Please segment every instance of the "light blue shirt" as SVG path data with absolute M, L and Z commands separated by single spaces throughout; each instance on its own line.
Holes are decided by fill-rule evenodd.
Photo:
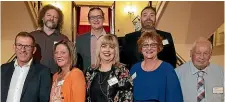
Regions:
M 223 93 L 219 93 L 218 90 L 216 92 L 215 90 L 219 88 L 219 89 L 223 89 L 224 87 L 224 70 L 223 68 L 213 64 L 211 64 L 203 70 L 204 72 L 204 76 L 203 76 L 205 83 L 205 95 L 206 101 L 204 102 L 223 102 Z M 190 61 L 182 65 L 175 69 L 175 70 L 180 81 L 181 86 L 183 95 L 184 102 L 197 102 L 197 73 L 199 70 L 193 65 L 192 61 Z

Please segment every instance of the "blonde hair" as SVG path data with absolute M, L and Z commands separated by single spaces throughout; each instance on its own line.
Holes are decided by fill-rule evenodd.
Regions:
M 118 40 L 116 36 L 112 34 L 106 34 L 102 36 L 98 39 L 98 40 L 96 44 L 96 51 L 95 64 L 91 67 L 95 69 L 100 67 L 101 60 L 100 55 L 100 50 L 102 45 L 104 44 L 108 44 L 108 45 L 113 47 L 115 51 L 115 55 L 112 61 L 114 66 L 115 64 L 116 66 L 120 63 L 119 60 L 120 59 L 119 56 L 119 47 Z
M 145 41 L 150 39 L 157 42 L 158 43 L 158 47 L 157 45 L 158 52 L 162 51 L 163 47 L 162 41 L 162 37 L 158 34 L 157 33 L 156 31 L 146 32 L 146 31 L 142 33 L 140 38 L 138 39 L 137 44 L 138 44 L 138 48 L 139 52 L 141 52 L 143 45 L 143 44 Z
M 66 40 L 62 40 L 55 44 L 54 46 L 53 53 L 55 52 L 57 46 L 61 44 L 63 45 L 68 49 L 70 58 L 71 59 L 70 64 L 70 69 L 71 71 L 74 67 L 75 68 L 76 63 L 77 61 L 77 57 L 76 48 L 73 42 L 70 41 L 65 39 Z M 62 70 L 60 67 L 58 72 L 60 73 Z

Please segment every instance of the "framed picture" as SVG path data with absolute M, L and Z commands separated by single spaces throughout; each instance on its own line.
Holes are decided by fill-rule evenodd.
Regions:
M 132 21 L 132 22 L 134 26 L 135 31 L 137 31 L 141 29 L 141 24 L 139 15 L 137 15 Z

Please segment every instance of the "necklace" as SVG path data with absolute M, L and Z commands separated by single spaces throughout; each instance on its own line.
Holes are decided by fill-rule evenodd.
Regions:
M 103 90 L 102 85 L 108 77 L 110 75 L 111 71 L 110 71 L 106 73 L 107 75 L 106 74 L 105 79 L 104 77 L 101 83 L 102 76 L 101 75 L 101 71 L 99 74 L 99 78 L 98 82 L 100 86 L 101 93 L 105 96 L 106 96 L 108 100 L 108 88 L 109 88 L 107 84 L 107 89 L 106 94 Z
M 110 72 L 105 73 L 107 74 L 105 77 L 105 79 L 104 77 L 101 83 L 102 75 L 102 73 L 100 71 L 99 76 L 98 84 L 99 83 L 101 85 L 104 83 L 108 76 L 109 76 Z

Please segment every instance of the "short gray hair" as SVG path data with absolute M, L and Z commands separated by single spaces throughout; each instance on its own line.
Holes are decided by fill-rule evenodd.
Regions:
M 207 38 L 203 37 L 199 37 L 193 44 L 191 50 L 192 50 L 199 44 L 203 44 L 209 46 L 211 51 L 212 51 L 213 47 L 211 43 Z

